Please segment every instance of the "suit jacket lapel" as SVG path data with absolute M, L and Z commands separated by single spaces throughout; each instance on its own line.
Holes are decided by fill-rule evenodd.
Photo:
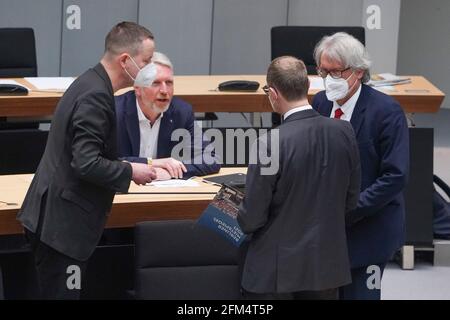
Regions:
M 159 132 L 158 137 L 157 154 L 157 158 L 170 157 L 171 134 L 174 129 L 174 122 L 172 109 L 174 105 L 171 103 L 168 109 L 164 114 L 161 120 Z
M 317 110 L 323 115 L 329 117 L 331 116 L 331 112 L 333 107 L 333 102 L 326 100 L 326 101 L 322 107 L 321 110 Z
M 367 86 L 363 84 L 361 90 L 361 92 L 356 104 L 350 121 L 354 129 L 356 136 L 358 136 L 361 127 L 364 121 L 364 112 L 366 108 L 369 94 Z
M 137 110 L 136 99 L 134 92 L 127 97 L 125 113 L 126 113 L 126 127 L 131 144 L 133 156 L 138 157 L 140 148 L 140 135 L 139 122 Z

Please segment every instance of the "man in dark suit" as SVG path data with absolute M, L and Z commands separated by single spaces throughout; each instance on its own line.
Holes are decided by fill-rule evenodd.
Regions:
M 322 117 L 309 105 L 307 98 L 309 83 L 304 62 L 293 57 L 279 57 L 269 65 L 265 90 L 275 112 L 283 116 L 284 122 L 270 133 L 267 154 L 279 154 L 279 170 L 274 174 L 267 174 L 264 162 L 259 160 L 249 165 L 246 183 L 246 194 L 238 216 L 238 221 L 244 233 L 253 235 L 250 240 L 243 270 L 242 285 L 249 299 L 290 299 L 329 299 L 337 297 L 337 288 L 350 282 L 350 271 L 345 232 L 346 213 L 356 208 L 360 183 L 360 168 L 358 151 L 354 132 L 348 123 Z M 278 133 L 279 139 L 273 138 Z
M 191 105 L 180 99 L 173 96 L 174 90 L 173 65 L 167 56 L 156 51 L 151 61 L 156 64 L 157 72 L 156 79 L 150 87 L 137 87 L 132 91 L 116 97 L 116 109 L 119 156 L 131 162 L 151 163 L 156 170 L 158 179 L 163 180 L 174 178 L 188 178 L 194 176 L 200 176 L 219 172 L 220 166 L 217 162 L 208 164 L 201 158 L 206 143 L 202 141 L 201 128 L 195 126 L 193 109 Z M 175 159 L 172 153 L 178 142 L 171 139 L 173 132 L 184 128 L 190 139 L 184 138 L 182 142 L 186 150 L 190 149 L 192 155 L 184 162 Z M 197 133 L 199 139 L 194 138 Z
M 399 247 L 404 243 L 404 202 L 402 193 L 407 181 L 409 166 L 409 143 L 407 123 L 400 105 L 392 98 L 364 84 L 370 79 L 369 69 L 370 61 L 363 45 L 355 38 L 345 33 L 338 33 L 331 36 L 325 37 L 316 46 L 315 57 L 318 68 L 318 74 L 324 78 L 326 91 L 320 92 L 314 97 L 313 108 L 326 117 L 337 118 L 351 123 L 356 134 L 361 159 L 362 181 L 358 207 L 350 214 L 355 222 L 347 228 L 347 236 L 352 272 L 352 284 L 340 289 L 340 299 L 380 299 L 381 291 L 381 278 L 385 265 Z
M 153 35 L 148 29 L 131 22 L 122 22 L 115 26 L 108 34 L 105 41 L 105 52 L 99 64 L 78 77 L 61 98 L 55 111 L 45 151 L 17 218 L 23 225 L 33 251 L 41 299 L 76 299 L 80 297 L 81 282 L 84 277 L 87 261 L 93 252 L 102 234 L 112 203 L 116 191 L 127 192 L 131 179 L 138 184 L 150 183 L 156 176 L 154 170 L 145 164 L 132 164 L 117 160 L 115 107 L 113 93 L 119 89 L 132 85 L 133 81 L 148 82 L 152 74 L 150 62 L 154 49 Z

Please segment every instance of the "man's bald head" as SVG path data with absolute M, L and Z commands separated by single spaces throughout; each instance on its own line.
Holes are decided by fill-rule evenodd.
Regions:
M 273 60 L 269 66 L 267 73 L 267 83 L 270 87 L 274 87 L 288 102 L 306 99 L 309 87 L 309 82 L 305 65 L 302 60 L 296 58 L 291 56 L 282 56 Z

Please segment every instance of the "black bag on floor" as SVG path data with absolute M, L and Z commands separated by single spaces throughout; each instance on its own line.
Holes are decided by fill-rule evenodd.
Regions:
M 433 202 L 433 229 L 435 238 L 444 239 L 450 239 L 450 203 L 446 201 L 434 187 Z M 433 177 L 433 182 L 450 198 L 450 188 L 445 182 L 435 175 Z

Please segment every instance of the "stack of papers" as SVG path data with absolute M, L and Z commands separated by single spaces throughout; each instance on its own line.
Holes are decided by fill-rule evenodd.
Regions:
M 410 83 L 411 79 L 410 78 L 397 76 L 390 73 L 380 73 L 382 74 L 377 74 L 372 76 L 370 82 L 369 80 L 368 85 L 375 87 L 385 86 L 389 86 L 401 84 Z
M 152 182 L 146 185 L 157 187 L 161 187 L 168 188 L 173 187 L 171 188 L 180 187 L 198 187 L 199 183 L 193 180 L 172 179 L 171 180 L 155 181 Z
M 36 89 L 31 91 L 60 92 L 65 92 L 75 79 L 74 77 L 26 77 L 25 80 L 32 84 Z

